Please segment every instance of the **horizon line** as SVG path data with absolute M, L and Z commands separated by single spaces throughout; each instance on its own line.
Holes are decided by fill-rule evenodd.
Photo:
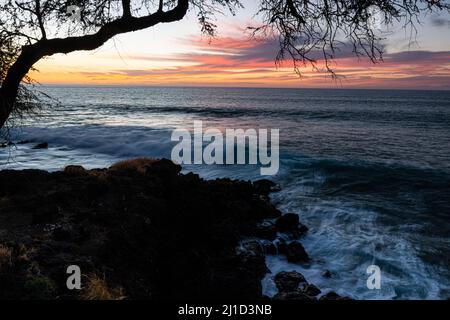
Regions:
M 35 83 L 30 86 L 41 87 L 120 87 L 129 88 L 133 87 L 148 88 L 194 88 L 239 89 L 279 89 L 302 90 L 378 90 L 401 91 L 450 91 L 450 87 L 446 88 L 428 88 L 424 87 L 416 88 L 412 87 L 408 88 L 396 87 L 391 88 L 379 87 L 336 87 L 332 88 L 320 87 L 289 87 L 253 86 L 237 86 L 193 85 L 160 85 L 130 84 L 83 84 L 75 83 L 71 84 L 65 83 L 57 84 L 59 83 Z

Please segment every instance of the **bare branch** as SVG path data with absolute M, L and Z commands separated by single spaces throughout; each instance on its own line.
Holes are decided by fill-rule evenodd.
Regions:
M 131 17 L 131 0 L 122 0 L 123 16 L 124 17 Z
M 38 23 L 42 34 L 42 38 L 45 39 L 47 38 L 45 27 L 43 21 L 43 19 L 41 9 L 40 0 L 35 0 L 35 13 L 37 17 Z

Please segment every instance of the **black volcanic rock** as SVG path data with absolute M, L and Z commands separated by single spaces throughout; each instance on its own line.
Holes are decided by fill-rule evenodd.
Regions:
M 268 255 L 276 255 L 278 251 L 274 243 L 268 240 L 260 240 L 260 243 L 264 249 L 265 254 Z
M 308 256 L 299 241 L 286 243 L 282 235 L 276 241 L 277 227 L 273 221 L 282 215 L 264 194 L 275 187 L 267 182 L 254 183 L 229 179 L 203 180 L 196 173 L 180 174 L 181 167 L 169 161 L 141 158 L 121 162 L 108 169 L 87 170 L 80 166 L 69 166 L 58 172 L 48 172 L 40 170 L 0 170 L 0 299 L 117 299 L 192 300 L 263 299 L 261 281 L 269 271 L 265 263 L 265 254 L 285 254 L 290 262 L 307 262 Z M 312 300 L 318 289 L 307 284 L 301 274 L 281 273 L 276 276 L 279 292 L 274 299 Z M 83 290 L 68 290 L 66 286 L 68 265 L 76 265 L 81 268 Z M 103 287 L 88 294 L 90 279 Z
M 266 196 L 272 192 L 278 191 L 280 190 L 278 186 L 272 181 L 267 179 L 261 179 L 256 181 L 255 182 L 254 180 L 253 185 L 257 193 Z
M 320 294 L 321 294 L 321 290 L 314 285 L 312 284 L 307 284 L 302 290 L 305 294 L 309 296 L 314 297 Z
M 250 234 L 256 237 L 269 240 L 275 240 L 277 235 L 277 231 L 274 224 L 270 221 L 263 221 L 258 223 L 257 223 L 253 230 Z
M 295 263 L 300 262 L 305 262 L 309 261 L 309 257 L 304 248 L 302 244 L 298 241 L 293 241 L 289 243 L 288 243 L 286 247 L 286 256 L 288 261 L 291 262 Z
M 293 213 L 286 213 L 277 219 L 275 223 L 278 230 L 282 231 L 288 231 L 297 228 L 297 227 L 299 223 L 299 217 L 297 214 Z
M 298 290 L 300 283 L 306 283 L 306 281 L 304 277 L 299 273 L 295 271 L 292 271 L 288 272 L 284 271 L 279 273 L 274 277 L 274 281 L 279 292 L 285 293 L 286 292 L 290 292 Z
M 304 225 L 300 223 L 298 214 L 292 213 L 286 213 L 276 219 L 275 224 L 276 227 L 278 231 L 290 233 L 295 236 L 299 236 L 307 232 L 308 228 Z
M 274 251 L 274 245 L 264 244 L 259 253 L 249 250 L 237 251 L 238 244 L 249 230 L 257 231 L 263 222 L 277 217 L 281 214 L 271 203 L 254 196 L 259 192 L 250 182 L 221 179 L 207 181 L 194 174 L 180 175 L 181 167 L 168 160 L 140 160 L 124 162 L 110 169 L 87 170 L 78 166 L 70 166 L 63 171 L 50 173 L 38 170 L 0 170 L 0 243 L 11 264 L 0 271 L 0 299 L 25 299 L 36 296 L 40 289 L 45 290 L 45 298 L 79 299 L 83 297 L 84 291 L 66 289 L 67 266 L 74 264 L 81 268 L 84 281 L 94 274 L 104 279 L 115 296 L 131 299 L 262 299 L 261 280 L 268 271 L 265 262 L 265 250 Z M 272 238 L 274 226 L 270 226 L 267 237 Z

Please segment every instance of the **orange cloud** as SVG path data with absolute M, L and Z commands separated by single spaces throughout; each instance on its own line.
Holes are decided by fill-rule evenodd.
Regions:
M 163 57 L 130 56 L 126 59 L 143 61 L 147 63 L 166 61 L 165 66 L 141 69 L 132 68 L 126 69 L 115 69 L 112 65 L 109 70 L 91 70 L 87 71 L 67 70 L 47 70 L 41 67 L 41 73 L 33 75 L 41 82 L 49 83 L 124 84 L 128 85 L 223 86 L 301 87 L 323 87 L 400 88 L 421 88 L 450 89 L 450 52 L 412 51 L 385 54 L 384 62 L 375 65 L 363 60 L 359 61 L 352 55 L 350 50 L 344 48 L 332 64 L 340 77 L 338 81 L 331 80 L 329 73 L 312 70 L 308 65 L 302 69 L 302 79 L 293 72 L 291 63 L 287 62 L 280 68 L 275 67 L 274 58 L 277 52 L 278 44 L 275 40 L 250 40 L 246 38 L 223 37 L 211 40 L 195 37 L 181 40 L 190 45 L 189 52 L 173 54 Z M 324 63 L 319 60 L 318 67 Z

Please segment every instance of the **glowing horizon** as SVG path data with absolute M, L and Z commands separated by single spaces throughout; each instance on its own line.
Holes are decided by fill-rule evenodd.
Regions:
M 420 31 L 418 41 L 421 45 L 410 48 L 410 41 L 398 32 L 392 34 L 383 46 L 385 50 L 383 63 L 373 64 L 363 58 L 359 59 L 352 55 L 349 48 L 342 47 L 334 62 L 333 67 L 339 77 L 335 82 L 328 73 L 315 71 L 309 66 L 302 68 L 302 79 L 295 74 L 289 60 L 277 69 L 274 61 L 277 51 L 277 42 L 269 39 L 249 41 L 249 36 L 245 34 L 245 26 L 251 24 L 249 9 L 234 17 L 224 17 L 219 24 L 219 34 L 217 38 L 211 39 L 199 37 L 196 23 L 189 15 L 185 20 L 167 25 L 162 25 L 135 33 L 122 35 L 108 42 L 101 48 L 92 52 L 78 52 L 67 55 L 58 55 L 42 60 L 35 67 L 40 71 L 29 74 L 40 83 L 52 85 L 104 85 L 177 86 L 289 87 L 296 88 L 375 88 L 416 89 L 450 89 L 450 41 L 441 41 L 449 37 L 448 24 L 436 23 L 436 17 L 428 17 L 428 22 Z

